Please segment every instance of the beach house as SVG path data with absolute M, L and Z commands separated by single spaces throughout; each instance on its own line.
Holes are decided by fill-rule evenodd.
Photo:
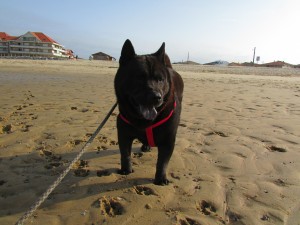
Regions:
M 102 52 L 100 52 L 92 54 L 92 59 L 95 60 L 103 60 L 113 61 L 117 60 L 113 57 L 107 54 Z
M 70 54 L 71 50 L 67 50 L 60 44 L 48 36 L 41 32 L 30 32 L 30 31 L 20 36 L 11 36 L 4 32 L 0 32 L 0 57 L 31 57 L 60 58 L 71 58 Z

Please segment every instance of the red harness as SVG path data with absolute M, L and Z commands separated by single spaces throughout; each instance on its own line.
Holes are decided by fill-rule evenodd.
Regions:
M 174 103 L 174 109 L 172 110 L 171 111 L 167 117 L 148 127 L 145 130 L 148 143 L 149 146 L 151 147 L 155 147 L 156 145 L 154 139 L 153 133 L 153 129 L 161 125 L 169 120 L 172 116 L 176 107 L 176 100 Z M 122 120 L 128 124 L 133 125 L 121 114 L 119 114 L 119 116 Z

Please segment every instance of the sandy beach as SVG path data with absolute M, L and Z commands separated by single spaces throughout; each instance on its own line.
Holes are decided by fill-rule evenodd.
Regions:
M 25 224 L 70 225 L 121 225 L 141 224 L 146 225 L 204 225 L 227 224 L 247 225 L 272 224 L 300 225 L 300 69 L 287 69 L 232 67 L 220 67 L 193 65 L 174 65 L 174 69 L 182 75 L 185 85 L 182 115 L 177 137 L 175 149 L 168 168 L 168 173 L 171 183 L 167 186 L 157 186 L 153 184 L 157 152 L 155 147 L 148 153 L 140 153 L 140 143 L 135 142 L 132 156 L 134 173 L 124 176 L 116 173 L 120 166 L 120 158 L 117 140 L 116 122 L 117 110 L 112 115 L 105 126 L 78 163 Z M 40 61 L 0 59 L 0 225 L 15 224 L 18 220 L 52 183 L 74 158 L 116 101 L 113 86 L 114 76 L 118 67 L 118 62 L 107 62 L 80 60 L 76 61 Z

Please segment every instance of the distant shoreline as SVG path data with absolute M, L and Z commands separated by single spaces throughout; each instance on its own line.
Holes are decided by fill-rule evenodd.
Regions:
M 108 73 L 115 74 L 120 64 L 116 61 L 108 61 L 92 60 L 92 61 L 83 59 L 75 60 L 41 60 L 19 59 L 0 59 L 0 72 L 13 72 L 32 73 L 36 74 L 40 73 L 51 74 L 58 74 L 58 72 L 62 74 L 81 74 L 98 75 L 98 70 L 104 70 Z M 293 77 L 300 77 L 300 69 L 294 68 L 280 68 L 264 67 L 242 66 L 217 66 L 211 65 L 189 64 L 184 64 L 172 64 L 175 70 L 186 74 L 190 73 L 205 74 L 224 74 L 247 75 L 270 76 Z

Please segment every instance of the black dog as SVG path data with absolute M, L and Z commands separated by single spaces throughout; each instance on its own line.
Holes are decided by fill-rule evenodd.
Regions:
M 133 172 L 131 162 L 131 151 L 133 139 L 137 139 L 143 143 L 142 150 L 146 151 L 154 146 L 158 146 L 158 158 L 156 167 L 155 184 L 160 185 L 168 184 L 169 182 L 166 176 L 166 169 L 174 148 L 177 130 L 180 118 L 181 108 L 181 104 L 183 93 L 183 81 L 181 77 L 177 72 L 173 70 L 169 59 L 165 52 L 165 46 L 164 42 L 156 53 L 148 55 L 136 55 L 132 43 L 127 39 L 123 46 L 119 63 L 120 65 L 115 77 L 114 85 L 120 112 L 117 121 L 118 139 L 121 156 L 121 174 L 128 174 Z

